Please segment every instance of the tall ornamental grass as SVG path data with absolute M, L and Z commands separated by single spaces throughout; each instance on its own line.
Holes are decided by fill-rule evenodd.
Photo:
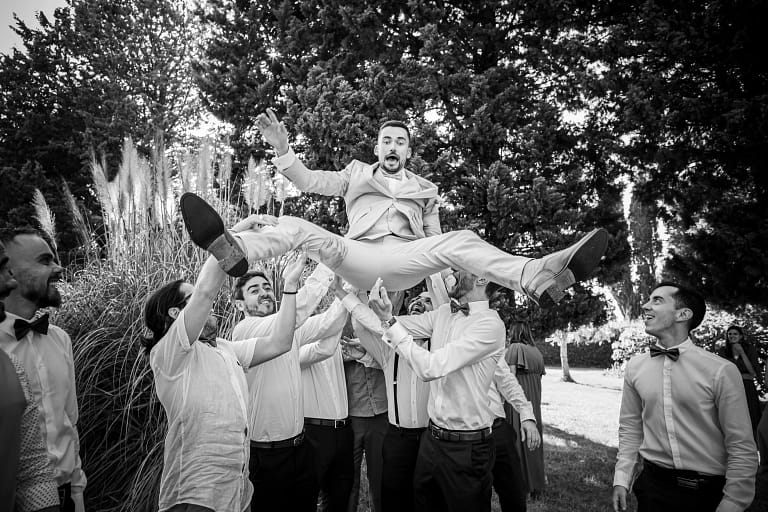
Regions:
M 267 211 L 274 211 L 274 185 L 262 179 L 265 172 L 263 166 L 250 165 L 249 171 L 258 175 L 246 178 L 246 204 L 232 206 L 230 191 L 231 161 L 227 155 L 217 159 L 207 144 L 196 153 L 169 160 L 160 146 L 150 160 L 141 157 L 130 141 L 126 141 L 122 153 L 122 163 L 115 178 L 109 181 L 105 164 L 94 158 L 91 164 L 95 191 L 102 209 L 106 241 L 97 245 L 86 224 L 80 223 L 87 256 L 84 268 L 71 272 L 62 288 L 64 302 L 54 321 L 69 333 L 73 341 L 80 414 L 78 425 L 81 443 L 80 451 L 88 481 L 86 499 L 88 510 L 137 512 L 157 510 L 166 421 L 164 412 L 155 394 L 151 370 L 140 341 L 147 334 L 143 325 L 143 306 L 149 294 L 169 280 L 183 278 L 193 282 L 206 256 L 189 241 L 178 212 L 178 198 L 182 192 L 193 191 L 214 205 L 229 226 L 242 215 L 266 205 Z M 215 306 L 224 334 L 228 333 L 235 318 L 225 286 Z M 39 197 L 38 221 L 50 231 L 54 221 Z M 270 262 L 264 269 L 274 277 L 281 263 Z

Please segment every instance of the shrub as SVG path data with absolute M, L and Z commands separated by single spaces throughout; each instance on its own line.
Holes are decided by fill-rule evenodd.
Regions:
M 72 335 L 80 414 L 78 426 L 81 440 L 81 454 L 88 481 L 86 509 L 93 510 L 136 512 L 156 510 L 162 466 L 163 444 L 167 428 L 165 413 L 155 394 L 152 372 L 139 340 L 147 333 L 143 325 L 143 307 L 148 295 L 167 281 L 177 278 L 193 281 L 206 256 L 190 242 L 182 226 L 176 207 L 179 192 L 194 191 L 208 200 L 231 225 L 241 208 L 230 205 L 228 176 L 226 159 L 219 164 L 218 187 L 214 187 L 213 160 L 205 145 L 196 156 L 186 155 L 175 168 L 164 157 L 149 163 L 138 155 L 128 140 L 123 150 L 123 163 L 115 179 L 108 183 L 103 166 L 94 160 L 92 166 L 97 193 L 102 206 L 106 235 L 101 248 L 87 232 L 87 261 L 78 271 L 71 271 L 62 289 L 65 300 L 54 321 Z M 214 307 L 224 333 L 234 324 L 234 310 L 229 303 L 229 294 L 223 289 Z M 274 278 L 281 265 L 278 261 L 262 269 Z
M 617 333 L 612 324 L 596 327 L 589 325 L 566 331 L 557 331 L 537 345 L 543 356 L 546 365 L 560 366 L 560 342 L 563 337 L 567 337 L 568 343 L 567 349 L 569 365 L 575 367 L 585 367 L 608 368 L 612 366 L 612 342 Z

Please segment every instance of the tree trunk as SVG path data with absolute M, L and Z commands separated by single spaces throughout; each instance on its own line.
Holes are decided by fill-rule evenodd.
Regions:
M 561 381 L 566 382 L 574 382 L 574 381 L 570 374 L 570 367 L 569 369 L 567 350 L 568 334 L 563 334 L 560 341 L 560 357 L 561 361 L 562 373 Z

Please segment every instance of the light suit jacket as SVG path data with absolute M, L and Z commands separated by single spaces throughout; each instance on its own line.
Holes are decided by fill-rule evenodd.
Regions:
M 273 160 L 278 169 L 300 190 L 328 196 L 342 196 L 345 200 L 349 225 L 348 238 L 356 239 L 366 234 L 388 210 L 391 205 L 406 217 L 416 238 L 441 234 L 437 202 L 438 191 L 435 184 L 405 169 L 407 179 L 395 194 L 391 193 L 385 181 L 390 178 L 382 177 L 377 164 L 369 165 L 355 159 L 341 171 L 310 170 L 290 151 L 286 154 Z

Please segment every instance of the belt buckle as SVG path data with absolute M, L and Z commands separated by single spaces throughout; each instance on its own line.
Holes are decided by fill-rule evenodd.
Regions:
M 700 479 L 686 478 L 677 476 L 676 479 L 678 487 L 689 489 L 696 490 L 700 488 Z
M 334 428 L 341 428 L 345 426 L 344 420 L 334 420 Z
M 300 445 L 303 439 L 303 433 L 302 433 L 298 435 L 293 439 L 292 445 L 295 447 Z

